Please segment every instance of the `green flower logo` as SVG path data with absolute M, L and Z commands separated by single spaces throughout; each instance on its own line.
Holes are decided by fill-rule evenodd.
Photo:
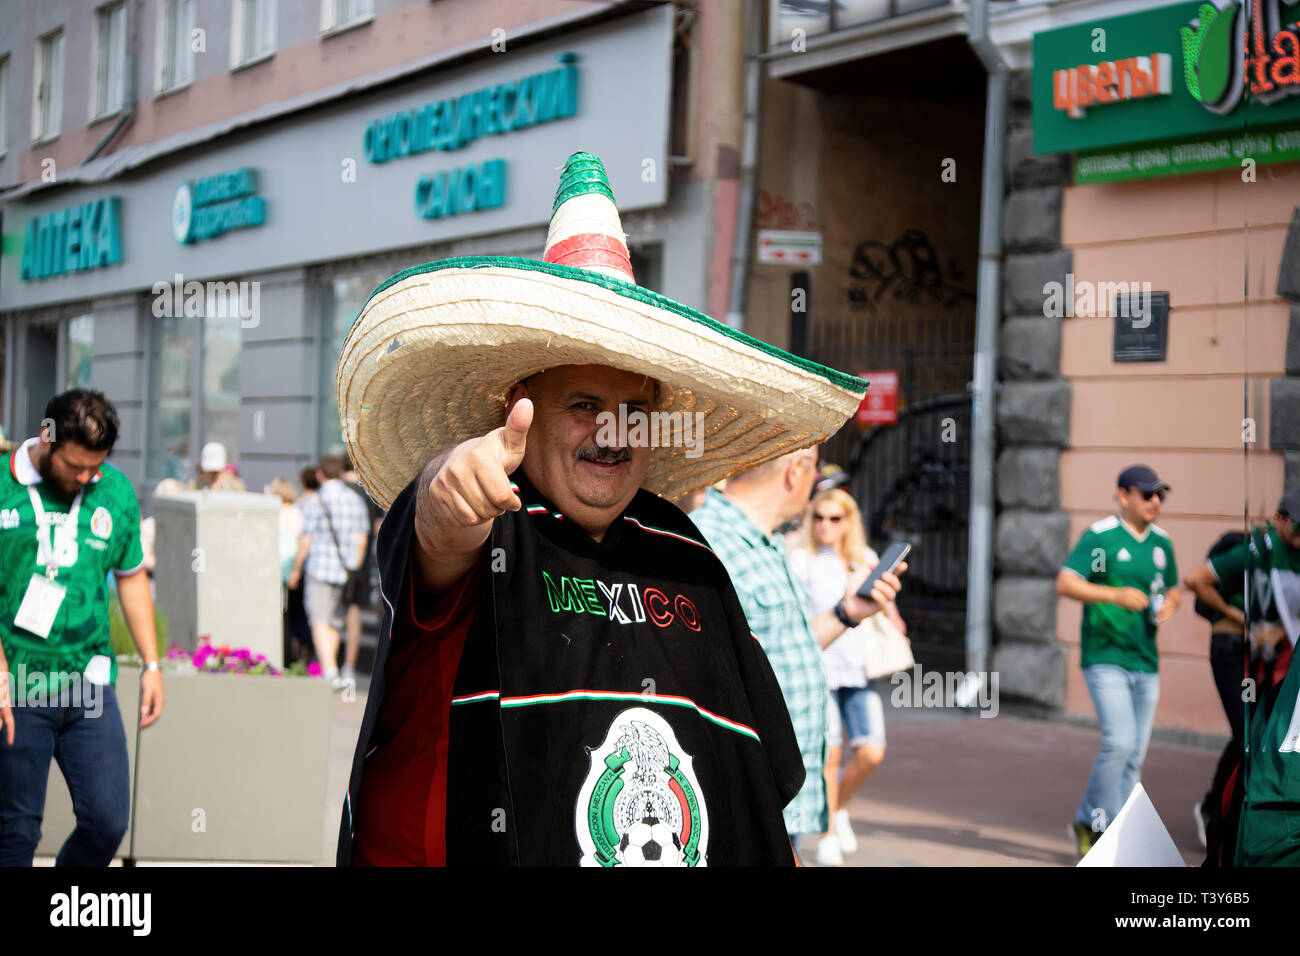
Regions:
M 1225 11 L 1207 2 L 1199 7 L 1197 17 L 1180 29 L 1185 81 L 1188 90 L 1194 98 L 1215 112 L 1227 112 L 1232 98 L 1229 94 L 1233 84 L 1234 24 L 1240 13 L 1236 5 Z

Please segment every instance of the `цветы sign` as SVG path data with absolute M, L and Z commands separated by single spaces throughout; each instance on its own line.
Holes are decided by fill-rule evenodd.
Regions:
M 1300 27 L 1296 22 L 1300 7 L 1281 0 L 1192 0 L 1138 13 L 1046 31 L 1034 36 L 1033 115 L 1035 152 L 1083 152 L 1116 146 L 1180 139 L 1200 143 L 1194 151 L 1204 158 L 1219 147 L 1203 148 L 1235 134 L 1258 133 L 1261 127 L 1300 123 Z M 1275 161 L 1276 156 L 1260 157 L 1259 162 Z

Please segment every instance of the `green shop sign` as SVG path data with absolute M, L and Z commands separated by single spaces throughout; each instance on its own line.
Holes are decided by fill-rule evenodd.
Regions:
M 119 220 L 120 201 L 118 197 L 108 197 L 31 218 L 28 223 L 24 238 L 20 270 L 20 280 L 41 279 L 115 264 L 121 261 L 121 244 Z
M 265 220 L 265 201 L 258 195 L 256 171 L 251 168 L 242 168 L 189 182 L 184 180 L 175 192 L 172 209 L 172 229 L 176 242 L 185 244 L 213 238 L 231 230 L 261 226 Z
M 484 135 L 495 135 L 577 115 L 578 73 L 575 53 L 564 53 L 557 58 L 562 65 L 558 68 L 427 104 L 377 119 L 367 125 L 364 135 L 364 153 L 370 163 L 382 163 L 394 158 L 435 150 L 449 151 L 462 148 Z
M 1300 122 L 1300 0 L 1194 0 L 1115 18 L 1085 23 L 1036 34 L 1033 43 L 1033 118 L 1036 153 L 1074 152 L 1098 157 L 1104 148 L 1177 139 L 1200 159 L 1162 164 L 1150 155 L 1147 175 L 1205 169 L 1213 151 L 1220 154 L 1220 165 L 1234 165 L 1231 145 L 1224 154 L 1222 144 L 1242 135 L 1259 135 L 1260 128 Z M 1260 163 L 1292 158 L 1272 140 L 1269 154 L 1251 155 Z M 1112 149 L 1107 162 L 1118 171 Z
M 421 176 L 417 181 L 415 192 L 415 211 L 420 218 L 435 219 L 462 213 L 480 211 L 505 205 L 506 160 L 494 158 L 483 163 L 440 172 L 431 176 Z

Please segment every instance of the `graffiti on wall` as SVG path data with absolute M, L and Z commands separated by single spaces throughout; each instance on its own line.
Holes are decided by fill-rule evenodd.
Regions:
M 959 285 L 966 276 L 954 259 L 949 259 L 945 270 L 928 236 L 921 230 L 909 229 L 891 243 L 872 240 L 862 242 L 855 248 L 848 272 L 856 282 L 847 288 L 847 298 L 854 308 L 875 312 L 885 295 L 892 291 L 892 299 L 903 299 L 912 304 L 927 300 L 945 308 L 955 307 L 964 302 L 974 302 L 974 294 Z
M 814 206 L 809 202 L 801 202 L 797 204 L 779 195 L 760 190 L 755 211 L 755 228 L 767 229 L 815 230 L 817 227 Z

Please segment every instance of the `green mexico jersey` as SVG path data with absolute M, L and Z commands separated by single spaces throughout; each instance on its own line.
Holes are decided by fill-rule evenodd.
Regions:
M 1300 627 L 1300 554 L 1287 548 L 1278 537 L 1272 525 L 1266 523 L 1263 528 L 1256 527 L 1248 538 L 1232 548 L 1208 559 L 1210 567 L 1218 582 L 1218 590 L 1225 599 L 1240 606 L 1243 596 L 1250 603 L 1252 619 L 1284 624 L 1292 641 L 1296 640 L 1296 632 Z
M 1063 567 L 1091 583 L 1114 587 L 1133 587 L 1152 598 L 1157 606 L 1167 591 L 1177 585 L 1178 575 L 1173 546 L 1167 532 L 1152 523 L 1140 537 L 1115 514 L 1096 522 L 1084 533 Z M 1151 609 L 1133 612 L 1113 603 L 1084 604 L 1081 629 L 1082 668 L 1108 663 L 1136 672 L 1157 673 L 1156 626 Z
M 67 590 L 46 638 L 20 627 L 15 621 L 33 574 L 44 576 L 45 568 L 38 561 L 38 525 L 28 488 L 35 490 L 50 522 L 66 522 L 73 503 L 48 492 L 29 459 L 14 461 L 15 456 L 28 456 L 26 445 L 0 459 L 0 636 L 11 674 L 24 665 L 27 673 L 81 673 L 96 654 L 110 656 L 107 575 L 113 571 L 131 571 L 142 566 L 139 506 L 129 479 L 109 464 L 102 465 L 99 479 L 85 486 L 78 513 L 74 544 L 60 558 L 56 582 Z M 116 681 L 116 665 L 114 660 L 109 681 Z

